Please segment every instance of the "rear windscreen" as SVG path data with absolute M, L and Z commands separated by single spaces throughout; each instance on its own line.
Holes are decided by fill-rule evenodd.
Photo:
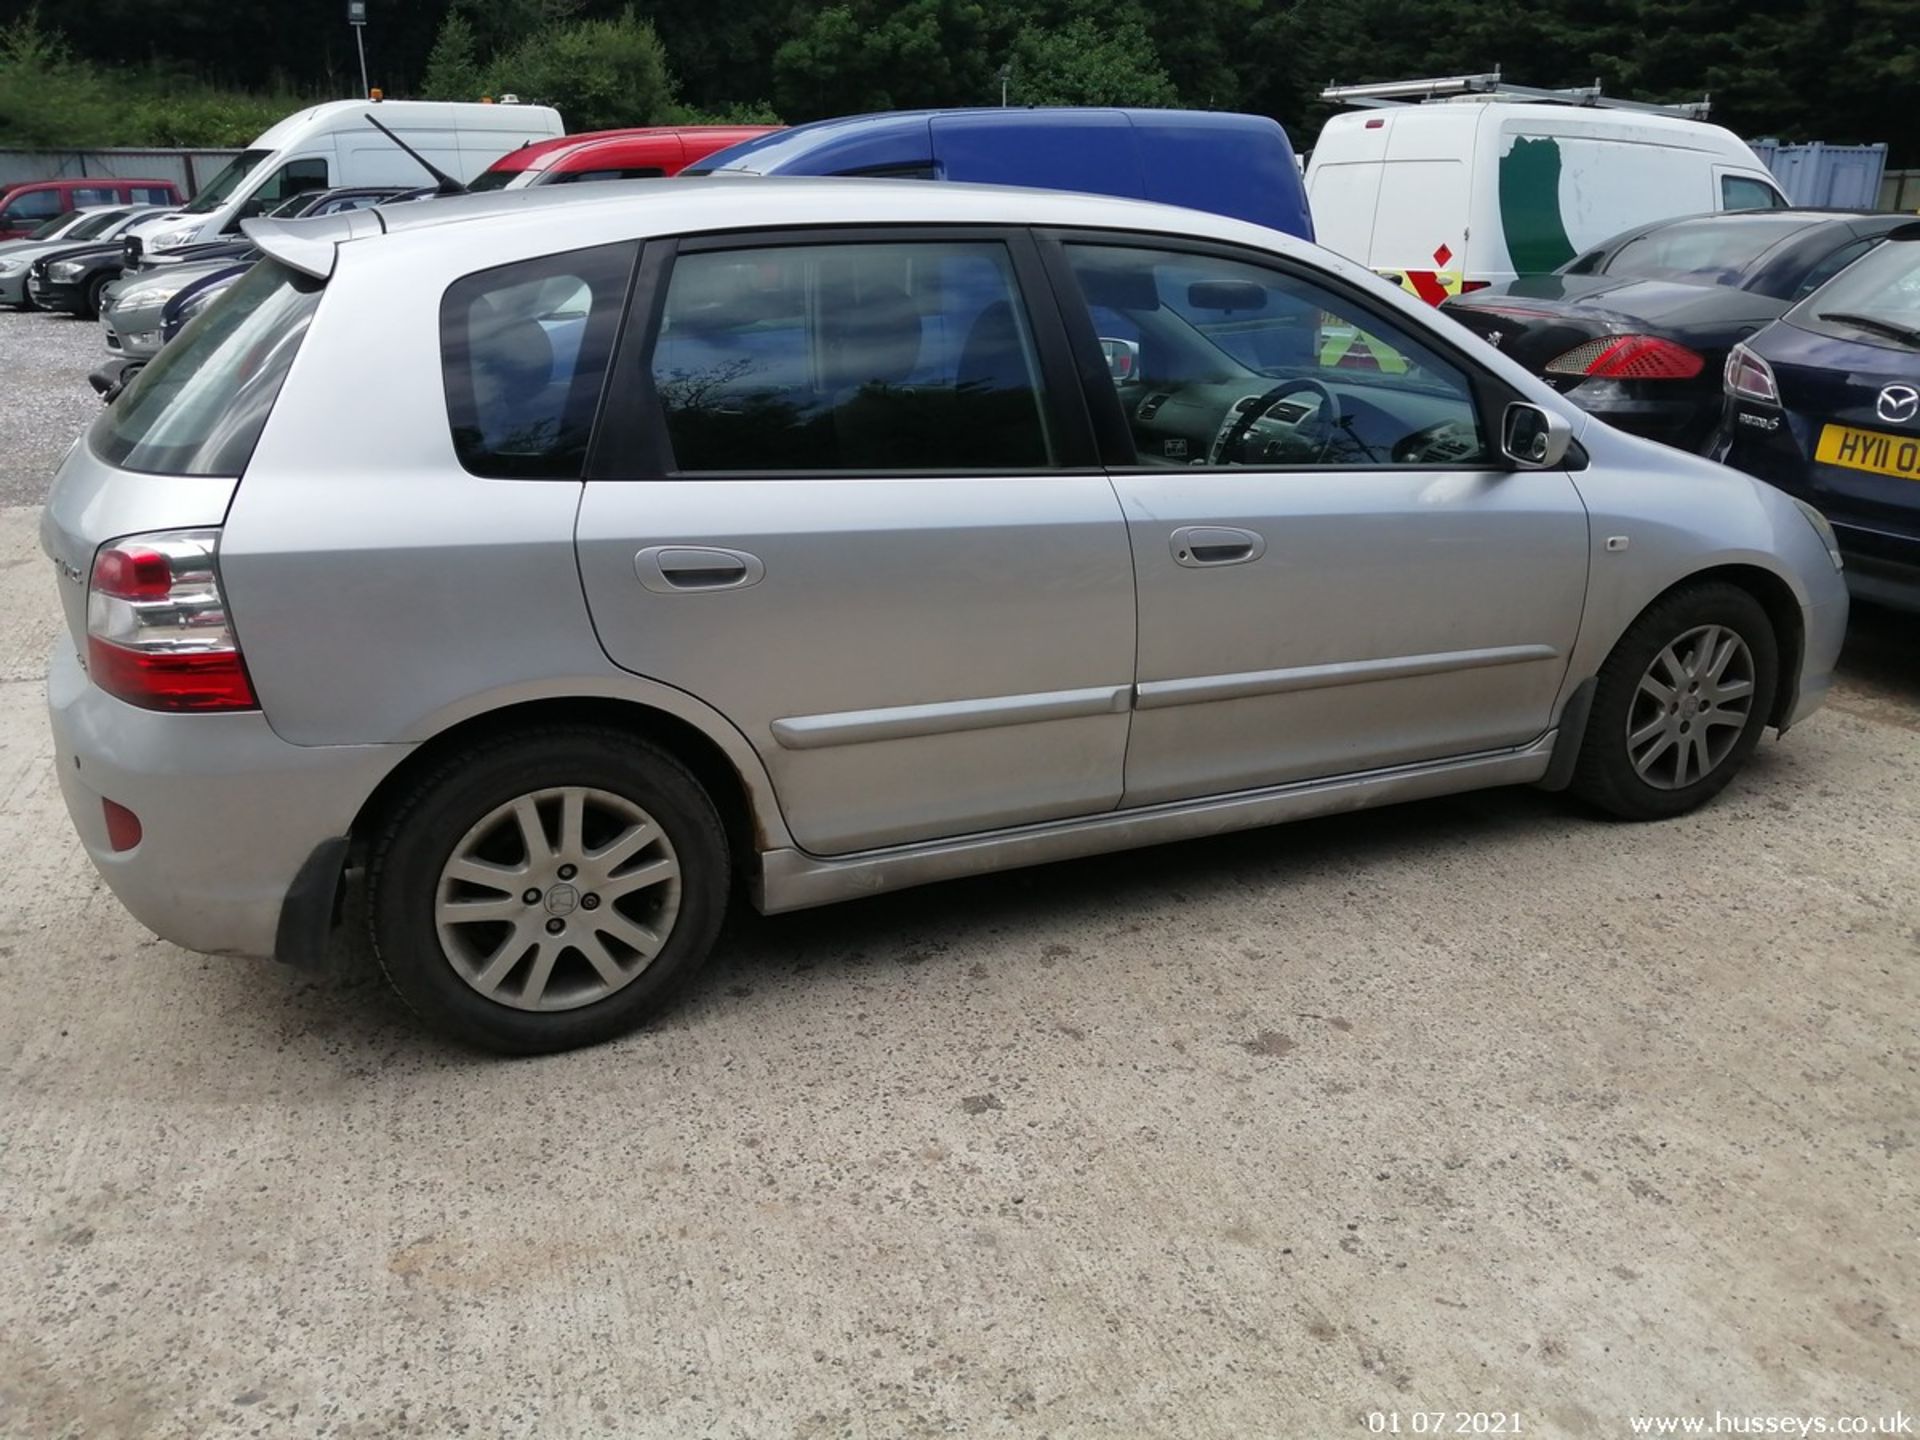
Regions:
M 1748 216 L 1738 219 L 1688 221 L 1665 226 L 1626 242 L 1603 268 L 1606 275 L 1633 278 L 1681 278 L 1728 284 L 1738 279 L 1760 255 L 1814 221 L 1802 216 L 1772 218 Z
M 250 456 L 321 296 L 323 284 L 271 260 L 263 260 L 164 349 L 99 417 L 89 434 L 89 445 L 99 458 L 122 469 L 159 474 L 240 476 Z
M 1863 343 L 1911 350 L 1920 346 L 1920 238 L 1885 242 L 1847 268 L 1789 312 L 1786 319 L 1794 326 Z

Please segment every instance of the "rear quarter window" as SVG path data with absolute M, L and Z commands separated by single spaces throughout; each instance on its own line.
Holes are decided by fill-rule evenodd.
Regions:
M 638 246 L 627 242 L 549 256 L 480 272 L 453 283 L 442 299 L 440 320 L 444 382 L 452 439 L 461 464 L 469 473 L 489 478 L 580 479 L 618 324 Z
M 95 455 L 120 469 L 167 475 L 240 476 L 250 458 L 321 297 L 323 283 L 264 259 L 138 374 L 124 394 L 100 415 L 88 437 Z

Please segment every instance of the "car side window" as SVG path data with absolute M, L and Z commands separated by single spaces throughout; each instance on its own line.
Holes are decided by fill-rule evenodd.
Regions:
M 81 187 L 71 191 L 71 199 L 76 208 L 114 203 L 118 198 L 116 189 L 108 187 Z
M 607 168 L 583 171 L 559 173 L 550 183 L 559 184 L 586 183 L 621 179 L 644 178 L 664 178 L 667 172 L 661 167 L 632 167 L 628 168 Z
M 1785 202 L 1774 187 L 1754 178 L 1728 175 L 1721 178 L 1722 208 L 1728 211 L 1784 208 Z
M 1224 257 L 1131 246 L 1067 244 L 1068 261 L 1089 310 L 1141 467 L 1476 467 L 1491 457 L 1468 374 L 1404 327 L 1336 291 L 1295 274 Z
M 1039 363 L 1008 251 L 998 242 L 929 241 L 783 246 L 683 253 L 673 266 L 649 366 L 680 472 L 833 471 L 920 471 L 1043 468 L 1054 456 L 1044 417 Z
M 67 203 L 59 190 L 50 189 L 28 192 L 18 195 L 5 206 L 4 215 L 9 222 L 16 223 L 54 218 L 76 207 Z
M 257 205 L 257 214 L 295 195 L 328 187 L 328 165 L 324 158 L 313 157 L 289 161 L 264 182 L 251 198 L 250 208 Z
M 444 380 L 454 448 L 465 470 L 489 478 L 580 479 L 637 246 L 629 242 L 564 253 L 480 272 L 453 283 L 442 298 L 440 320 Z
M 137 186 L 132 189 L 133 200 L 137 203 L 166 205 L 174 202 L 174 195 L 168 190 L 161 187 L 143 187 Z

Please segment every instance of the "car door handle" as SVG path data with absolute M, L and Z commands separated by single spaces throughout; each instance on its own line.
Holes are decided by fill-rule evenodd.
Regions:
M 1170 547 L 1177 564 L 1191 569 L 1247 563 L 1259 559 L 1265 552 L 1266 542 L 1258 532 L 1235 527 L 1189 526 L 1175 530 L 1170 537 Z
M 711 547 L 681 546 L 656 546 L 641 550 L 635 557 L 636 574 L 645 588 L 660 593 L 674 593 L 740 589 L 756 584 L 764 577 L 765 567 L 758 557 L 743 551 Z

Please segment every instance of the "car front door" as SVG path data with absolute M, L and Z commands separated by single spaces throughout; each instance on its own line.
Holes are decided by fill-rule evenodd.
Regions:
M 592 618 L 608 654 L 621 667 L 687 691 L 721 712 L 762 755 L 789 828 L 804 848 L 834 854 L 1113 809 L 1121 795 L 1135 644 L 1133 572 L 1125 521 L 1095 451 L 1064 338 L 1031 238 L 1018 231 L 876 231 L 717 237 L 648 246 L 578 519 L 578 555 Z
M 1128 748 L 1124 804 L 1132 806 L 1341 775 L 1522 746 L 1548 729 L 1584 603 L 1588 550 L 1587 515 L 1568 473 L 1512 471 L 1495 462 L 1493 382 L 1443 341 L 1312 267 L 1209 246 L 1109 235 L 1048 237 L 1047 248 L 1084 375 L 1101 375 L 1104 357 L 1124 356 L 1088 394 L 1130 530 L 1138 581 L 1138 704 Z

